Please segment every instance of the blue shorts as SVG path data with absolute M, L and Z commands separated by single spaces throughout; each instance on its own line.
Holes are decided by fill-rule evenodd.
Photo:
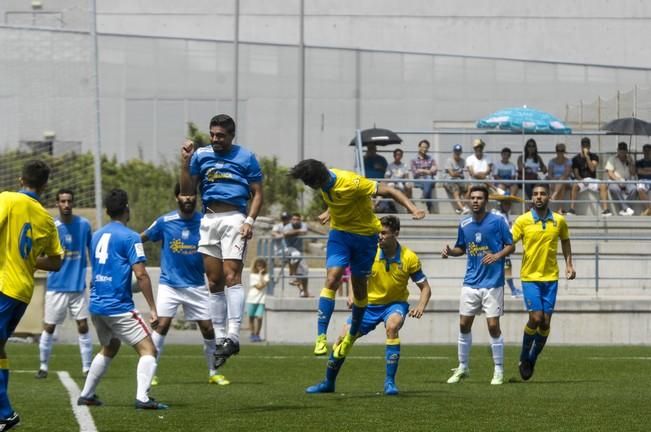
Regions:
M 246 303 L 246 312 L 249 317 L 263 317 L 265 309 L 265 305 L 262 303 Z
M 0 293 L 0 341 L 6 341 L 11 336 L 25 312 L 27 307 L 27 303 L 17 300 Z
M 400 315 L 404 319 L 408 313 L 409 307 L 408 302 L 396 302 L 385 305 L 368 305 L 364 314 L 362 322 L 359 331 L 361 335 L 366 335 L 376 328 L 377 325 L 381 323 L 386 323 L 390 316 L 395 313 Z M 348 317 L 347 322 L 350 326 L 352 317 Z
M 359 277 L 367 277 L 370 275 L 372 266 L 376 255 L 378 244 L 378 234 L 367 236 L 335 230 L 330 230 L 328 238 L 326 252 L 326 268 L 340 267 L 345 268 L 350 265 L 351 269 L 351 275 Z
M 538 282 L 526 282 L 522 282 L 523 297 L 526 309 L 529 311 L 542 311 L 545 313 L 551 314 L 554 309 L 557 295 L 558 281 Z

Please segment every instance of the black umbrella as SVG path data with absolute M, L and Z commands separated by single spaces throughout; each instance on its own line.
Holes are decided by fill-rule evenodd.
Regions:
M 603 125 L 601 129 L 607 131 L 612 134 L 627 135 L 632 135 L 651 136 L 651 123 L 645 121 L 634 117 L 627 117 L 613 120 Z
M 372 128 L 361 131 L 362 145 L 365 146 L 369 144 L 373 144 L 381 146 L 394 144 L 398 144 L 402 143 L 402 139 L 395 133 L 387 129 L 376 128 Z M 350 141 L 350 146 L 356 146 L 356 139 L 354 138 Z

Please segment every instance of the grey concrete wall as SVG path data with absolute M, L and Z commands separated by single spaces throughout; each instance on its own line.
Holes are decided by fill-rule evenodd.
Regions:
M 561 1 L 509 0 L 500 2 L 440 0 L 435 1 L 405 0 L 398 4 L 389 0 L 359 1 L 332 0 L 328 1 L 305 1 L 305 37 L 308 45 L 493 57 L 638 67 L 651 67 L 651 50 L 646 43 L 651 15 L 651 4 L 638 0 L 611 1 L 603 0 Z M 231 40 L 233 33 L 233 2 L 218 2 L 203 0 L 181 3 L 174 1 L 147 0 L 135 2 L 128 0 L 98 0 L 100 30 L 107 32 Z M 298 38 L 299 0 L 264 1 L 260 0 L 240 0 L 240 35 L 242 41 L 252 42 L 297 44 Z
M 597 344 L 612 345 L 647 344 L 651 342 L 651 304 L 647 297 L 610 299 L 580 298 L 560 295 L 553 318 L 549 343 L 579 345 Z M 316 336 L 316 299 L 272 299 L 267 302 L 266 322 L 264 339 L 276 343 L 313 343 Z M 400 334 L 401 342 L 425 344 L 455 344 L 458 336 L 458 298 L 434 298 L 429 302 L 427 313 L 419 320 L 409 318 Z M 506 344 L 521 344 L 523 327 L 528 318 L 521 300 L 508 298 L 505 301 L 505 314 L 500 321 Z M 330 325 L 329 340 L 334 342 L 343 324 L 350 314 L 343 299 L 339 299 Z M 473 327 L 473 342 L 475 346 L 488 343 L 489 337 L 484 319 L 477 317 Z M 357 343 L 384 343 L 386 336 L 381 326 Z M 412 298 L 409 302 L 413 305 L 416 301 Z
M 305 7 L 306 69 L 305 140 L 297 138 L 298 0 L 242 1 L 241 6 L 240 100 L 238 140 L 262 156 L 277 156 L 284 165 L 295 163 L 302 145 L 306 155 L 346 168 L 353 168 L 353 154 L 345 147 L 356 127 L 384 126 L 393 129 L 429 129 L 434 121 L 465 125 L 500 108 L 527 104 L 563 116 L 567 105 L 598 98 L 614 98 L 617 90 L 630 91 L 635 85 L 649 86 L 648 24 L 651 6 L 641 1 L 534 2 L 510 0 L 496 4 L 479 1 L 407 1 L 397 4 L 387 1 L 307 1 Z M 233 3 L 198 0 L 194 2 L 101 0 L 97 2 L 100 45 L 103 150 L 123 160 L 137 157 L 157 162 L 175 160 L 189 120 L 204 128 L 211 115 L 219 111 L 232 112 L 232 68 Z M 0 33 L 0 66 L 7 72 L 0 83 L 0 148 L 14 148 L 19 140 L 39 139 L 45 130 L 55 130 L 59 140 L 82 142 L 82 150 L 91 150 L 94 143 L 90 42 L 85 36 L 3 29 Z M 33 20 L 29 2 L 10 0 L 0 3 L 0 11 L 7 24 L 84 30 L 88 28 L 87 1 L 44 0 L 42 12 L 60 11 L 64 21 Z M 405 136 L 405 149 L 413 149 L 421 137 L 431 138 L 435 156 L 443 163 L 453 143 L 460 142 L 468 150 L 473 133 L 458 137 Z M 510 139 L 491 137 L 488 150 L 497 150 Z M 541 149 L 551 149 L 557 138 L 541 139 Z M 569 138 L 570 150 L 578 147 L 577 139 Z M 608 140 L 606 148 L 614 148 L 614 138 Z M 517 152 L 518 139 L 511 144 Z M 615 116 L 611 108 L 605 116 Z

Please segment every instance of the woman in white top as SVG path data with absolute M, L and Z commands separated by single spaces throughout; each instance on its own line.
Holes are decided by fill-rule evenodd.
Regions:
M 518 167 L 518 177 L 521 181 L 523 171 L 525 180 L 538 180 L 543 178 L 547 173 L 547 168 L 542 159 L 538 154 L 536 141 L 531 137 L 525 144 L 524 155 L 519 156 L 517 161 Z M 535 182 L 525 184 L 525 190 L 527 198 L 531 198 L 532 189 Z
M 249 319 L 251 334 L 250 338 L 251 342 L 261 342 L 260 333 L 264 313 L 265 309 L 264 305 L 266 297 L 265 290 L 269 282 L 269 276 L 267 272 L 267 262 L 262 258 L 258 257 L 253 263 L 250 274 L 250 286 L 246 300 L 246 308 Z

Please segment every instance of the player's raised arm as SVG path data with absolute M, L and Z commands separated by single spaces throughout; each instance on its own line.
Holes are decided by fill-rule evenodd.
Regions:
M 196 193 L 198 181 L 198 176 L 194 175 L 191 175 L 190 168 L 190 162 L 194 153 L 194 143 L 190 140 L 186 140 L 183 144 L 181 150 L 181 172 L 179 180 L 182 194 L 187 195 L 193 195 Z
M 381 183 L 378 183 L 378 186 L 376 194 L 377 195 L 388 198 L 392 198 L 396 202 L 400 204 L 404 207 L 413 215 L 413 219 L 423 219 L 427 213 L 425 211 L 416 207 L 414 203 L 408 198 L 399 190 Z

